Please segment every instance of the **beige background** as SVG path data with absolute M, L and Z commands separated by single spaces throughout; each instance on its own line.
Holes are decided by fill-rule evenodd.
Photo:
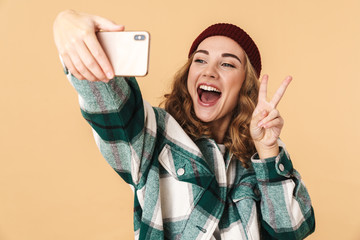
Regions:
M 202 29 L 215 22 L 224 21 L 240 25 L 255 39 L 261 51 L 263 63 L 263 72 L 270 75 L 270 90 L 272 94 L 287 74 L 293 75 L 294 79 L 279 107 L 286 122 L 282 135 L 292 156 L 295 166 L 301 173 L 311 195 L 316 215 L 317 230 L 309 239 L 360 239 L 360 181 L 359 177 L 360 101 L 360 46 L 360 1 L 268 0 L 241 1 L 237 0 L 218 1 L 202 0 L 163 1 L 77 0 L 0 0 L 0 55 L 1 82 L 0 90 L 0 239 L 5 240 L 35 239 L 40 240 L 86 239 L 91 240 L 132 239 L 132 191 L 105 162 L 96 147 L 89 127 L 81 117 L 75 92 L 67 81 L 62 71 L 52 37 L 52 24 L 57 12 L 69 8 L 104 16 L 126 25 L 128 30 L 148 30 L 152 35 L 150 74 L 139 80 L 145 99 L 156 106 L 168 88 L 173 74 L 185 62 L 188 49 L 192 41 Z

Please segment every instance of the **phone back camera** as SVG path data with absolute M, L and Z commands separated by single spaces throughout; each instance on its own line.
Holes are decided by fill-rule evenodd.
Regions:
M 141 34 L 138 34 L 134 36 L 134 38 L 136 41 L 140 41 L 145 40 L 145 35 Z

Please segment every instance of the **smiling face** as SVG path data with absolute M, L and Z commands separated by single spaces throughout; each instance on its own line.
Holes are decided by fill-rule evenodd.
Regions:
M 220 131 L 226 131 L 231 119 L 233 110 L 238 103 L 239 95 L 242 84 L 245 78 L 245 55 L 244 51 L 237 42 L 227 37 L 221 36 L 213 36 L 206 39 L 200 43 L 194 55 L 189 71 L 187 82 L 187 87 L 193 102 L 194 111 L 196 115 L 201 121 L 209 123 Z

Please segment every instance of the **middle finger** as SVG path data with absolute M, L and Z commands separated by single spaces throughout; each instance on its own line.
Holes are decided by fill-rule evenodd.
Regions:
M 79 56 L 81 60 L 89 71 L 95 76 L 96 80 L 101 80 L 99 81 L 106 80 L 106 77 L 104 73 L 97 62 L 94 57 L 90 52 L 86 45 L 82 42 L 83 43 L 79 44 L 77 49 Z

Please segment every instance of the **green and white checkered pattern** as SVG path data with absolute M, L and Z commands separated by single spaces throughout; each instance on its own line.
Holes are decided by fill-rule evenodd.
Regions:
M 154 108 L 143 101 L 136 79 L 116 77 L 108 83 L 81 81 L 68 73 L 68 78 L 78 93 L 82 115 L 93 128 L 96 142 L 105 159 L 113 168 L 134 189 L 134 225 L 135 239 L 186 239 L 215 239 L 214 232 L 218 226 L 222 239 L 302 239 L 314 231 L 315 227 L 314 214 L 309 196 L 297 171 L 293 169 L 292 163 L 284 147 L 281 147 L 279 156 L 263 160 L 255 154 L 252 159 L 252 167 L 248 169 L 243 168 L 238 160 L 234 159 L 227 151 L 223 156 L 214 140 L 203 138 L 194 143 L 172 117 L 161 108 Z

